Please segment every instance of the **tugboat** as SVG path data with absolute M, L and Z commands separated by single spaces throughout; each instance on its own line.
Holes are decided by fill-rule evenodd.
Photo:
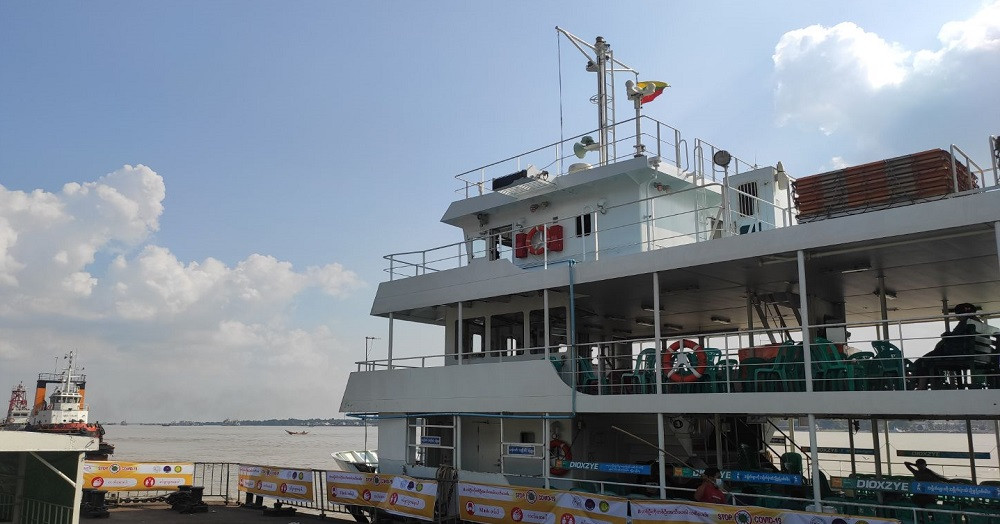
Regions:
M 12 389 L 7 415 L 0 426 L 0 430 L 21 430 L 26 426 L 30 414 L 30 410 L 26 398 L 26 390 L 20 382 L 16 387 Z
M 37 380 L 34 404 L 24 430 L 30 431 L 71 435 L 82 435 L 99 439 L 99 450 L 88 452 L 86 458 L 92 460 L 106 460 L 114 451 L 114 446 L 102 439 L 106 430 L 98 423 L 89 423 L 88 418 L 89 411 L 84 403 L 86 384 L 86 375 L 76 373 L 74 367 L 75 353 L 71 352 L 64 358 L 68 359 L 67 368 L 60 373 L 40 373 Z M 46 404 L 45 397 L 48 384 L 58 384 Z

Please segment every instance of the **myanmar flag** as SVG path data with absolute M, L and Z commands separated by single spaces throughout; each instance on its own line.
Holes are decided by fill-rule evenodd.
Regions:
M 643 81 L 636 84 L 637 88 L 641 90 L 645 89 L 649 86 L 653 86 L 654 88 L 653 92 L 641 98 L 641 103 L 646 103 L 650 102 L 660 95 L 666 87 L 670 87 L 668 83 L 656 81 Z

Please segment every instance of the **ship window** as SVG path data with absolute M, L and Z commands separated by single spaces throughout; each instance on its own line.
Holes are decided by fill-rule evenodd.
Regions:
M 739 200 L 738 201 L 740 214 L 744 216 L 755 216 L 756 198 L 758 195 L 758 187 L 756 182 L 751 182 L 737 186 Z
M 509 314 L 492 315 L 491 320 L 490 347 L 492 356 L 503 355 L 511 355 L 523 353 L 524 323 L 524 316 L 523 311 Z
M 559 351 L 558 346 L 566 345 L 567 341 L 566 307 L 553 307 L 549 309 L 549 316 L 550 326 L 549 330 L 550 338 L 549 344 L 551 353 Z M 545 331 L 544 320 L 544 310 L 540 309 L 529 312 L 529 334 L 530 338 L 529 343 L 532 353 L 543 353 L 545 345 L 544 336 Z
M 462 320 L 462 333 L 463 339 L 460 344 L 461 352 L 466 355 L 476 353 L 481 356 L 485 348 L 484 344 L 485 330 L 485 317 L 476 317 L 472 318 L 467 318 Z M 458 339 L 458 325 L 456 322 L 455 327 L 455 338 Z
M 576 217 L 576 229 L 575 233 L 576 237 L 589 236 L 592 232 L 592 214 L 588 213 L 589 214 L 580 215 Z

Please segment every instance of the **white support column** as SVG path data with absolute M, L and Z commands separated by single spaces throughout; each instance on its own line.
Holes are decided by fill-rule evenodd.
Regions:
M 457 305 L 457 323 L 456 346 L 456 353 L 458 360 L 458 365 L 462 365 L 464 357 L 464 345 L 463 322 L 463 306 L 460 300 Z
M 525 349 L 527 348 L 530 341 L 530 307 L 522 311 L 522 344 L 518 349 L 523 351 L 524 354 L 532 353 Z
M 388 327 L 388 333 L 387 338 L 388 338 L 387 361 L 387 368 L 392 369 L 393 348 L 393 344 L 394 322 L 394 314 L 389 312 Z
M 549 444 L 551 440 L 550 425 L 550 419 L 547 418 L 549 414 L 547 411 L 541 422 L 543 427 L 543 450 L 542 473 L 544 481 L 544 489 L 550 489 L 550 475 L 549 466 L 551 458 Z
M 809 334 L 809 317 L 804 252 L 800 249 L 797 254 L 800 306 L 800 314 L 802 321 L 801 327 L 803 346 L 803 358 L 806 392 L 813 392 L 813 383 L 812 370 L 810 341 Z M 811 448 L 816 449 L 815 444 Z
M 71 517 L 71 522 L 79 522 L 82 498 L 82 489 L 75 489 L 72 518 Z M 78 454 L 78 461 L 76 471 L 76 476 L 75 480 L 76 486 L 84 486 L 84 471 L 85 453 L 82 452 Z
M 453 415 L 454 435 L 454 454 L 455 452 L 454 462 L 456 470 L 462 470 L 462 449 L 461 445 L 462 441 L 461 421 L 461 417 L 457 415 Z
M 547 288 L 543 290 L 543 313 L 544 337 L 545 359 L 549 361 L 550 355 L 550 326 L 549 303 L 549 291 Z
M 496 356 L 500 357 L 501 356 L 499 352 L 494 356 L 491 338 L 491 315 L 486 313 L 484 320 L 484 331 L 482 343 L 482 348 L 485 356 L 488 357 Z
M 803 356 L 807 393 L 813 393 L 811 354 L 809 332 L 810 319 L 808 308 L 808 299 L 804 251 L 798 249 L 797 254 L 799 286 L 800 307 L 802 322 Z M 811 460 L 814 503 L 817 511 L 821 511 L 822 505 L 821 499 L 820 472 L 818 454 L 818 445 L 815 417 L 814 413 L 808 413 L 808 417 L 810 440 L 810 456 Z
M 654 378 L 656 385 L 655 391 L 658 393 L 664 393 L 662 359 L 662 345 L 661 341 L 662 333 L 662 325 L 660 311 L 660 303 L 659 280 L 657 272 L 652 272 L 652 278 L 654 328 L 655 366 Z M 662 415 L 660 422 L 662 427 Z M 663 443 L 659 444 L 662 448 Z
M 661 499 L 666 499 L 666 463 L 665 465 L 666 456 L 664 451 L 665 447 L 665 440 L 664 417 L 664 413 L 657 413 L 657 424 L 658 450 L 659 490 L 659 495 Z

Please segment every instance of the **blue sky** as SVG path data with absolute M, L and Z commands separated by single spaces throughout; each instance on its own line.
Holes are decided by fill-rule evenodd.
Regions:
M 996 2 L 865 1 L 829 2 L 633 2 L 613 7 L 597 2 L 215 2 L 0 2 L 0 310 L 0 387 L 29 382 L 68 349 L 79 349 L 92 385 L 88 394 L 96 419 L 155 420 L 335 416 L 346 375 L 364 355 L 364 336 L 379 336 L 375 352 L 385 354 L 386 322 L 367 316 L 388 253 L 434 247 L 459 240 L 459 232 L 437 222 L 458 188 L 453 175 L 559 139 L 560 70 L 566 136 L 595 128 L 593 77 L 583 71 L 582 57 L 563 40 L 558 53 L 556 24 L 589 41 L 604 35 L 621 61 L 673 86 L 644 113 L 762 165 L 780 161 L 795 176 L 956 143 L 986 163 L 986 135 L 1000 133 L 995 87 L 1000 84 L 1000 8 Z M 397 326 L 396 354 L 439 353 L 441 336 L 432 329 Z

